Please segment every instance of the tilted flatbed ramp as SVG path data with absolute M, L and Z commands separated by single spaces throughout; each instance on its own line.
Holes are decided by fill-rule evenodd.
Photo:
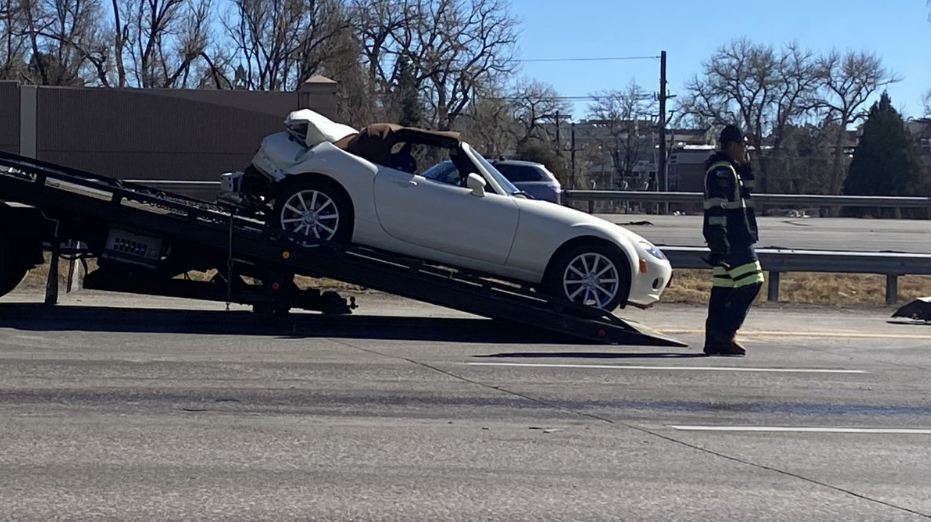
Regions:
M 233 263 L 247 264 L 282 273 L 328 278 L 485 317 L 515 322 L 577 338 L 605 344 L 666 346 L 683 347 L 687 345 L 650 329 L 595 308 L 539 294 L 527 285 L 499 280 L 484 274 L 442 267 L 418 260 L 362 247 L 320 242 L 308 242 L 307 238 L 269 227 L 255 220 L 236 216 L 232 210 L 215 204 L 162 192 L 143 186 L 0 151 L 0 200 L 33 206 L 60 223 L 70 219 L 106 224 L 177 241 L 182 241 L 228 254 Z M 138 288 L 137 293 L 150 293 L 151 282 Z

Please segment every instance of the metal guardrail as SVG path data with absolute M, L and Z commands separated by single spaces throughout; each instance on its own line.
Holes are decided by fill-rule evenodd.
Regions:
M 770 205 L 798 205 L 814 207 L 842 206 L 853 207 L 927 208 L 931 208 L 931 197 L 856 196 L 834 195 L 778 194 L 754 193 L 753 200 L 761 204 Z M 629 201 L 647 203 L 679 203 L 702 204 L 703 194 L 699 192 L 662 192 L 628 191 L 576 190 L 567 190 L 562 193 L 567 202 L 578 201 Z M 220 181 L 131 180 L 126 180 L 132 182 L 150 186 L 167 191 L 206 190 L 219 189 Z
M 898 277 L 906 275 L 931 275 L 931 254 L 916 254 L 884 252 L 839 252 L 764 248 L 757 250 L 763 269 L 769 272 L 767 279 L 769 300 L 778 301 L 780 278 L 781 273 L 804 272 L 877 274 L 886 276 L 886 303 L 891 305 L 897 303 Z M 762 204 L 779 205 L 886 207 L 911 208 L 931 208 L 931 197 L 822 196 L 814 195 L 754 194 L 754 200 Z M 648 203 L 701 203 L 703 194 L 695 192 L 589 191 L 572 190 L 564 193 L 568 201 L 634 201 Z M 659 246 L 676 269 L 701 269 L 709 267 L 699 258 L 709 252 L 705 247 L 689 247 Z M 198 192 L 219 190 L 220 181 L 128 180 L 166 191 L 194 195 Z
M 931 275 L 931 254 L 921 254 L 886 252 L 846 252 L 761 248 L 756 250 L 763 269 L 768 272 L 769 301 L 778 301 L 780 274 L 787 272 L 809 272 L 875 274 L 886 275 L 886 303 L 892 305 L 898 301 L 898 277 L 906 275 Z M 701 258 L 709 253 L 709 249 L 702 247 L 689 247 L 659 246 L 675 269 L 710 269 Z
M 850 207 L 922 208 L 931 208 L 931 197 L 855 196 L 833 195 L 783 194 L 753 193 L 753 201 L 765 205 L 790 205 L 816 207 L 844 206 Z M 647 203 L 677 203 L 702 204 L 703 194 L 699 192 L 662 192 L 628 191 L 578 190 L 567 190 L 562 193 L 566 201 L 623 201 Z

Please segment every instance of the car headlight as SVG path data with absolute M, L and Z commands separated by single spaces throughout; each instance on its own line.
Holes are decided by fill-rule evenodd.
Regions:
M 657 247 L 651 243 L 646 241 L 640 241 L 639 243 L 642 249 L 654 257 L 665 261 L 666 257 L 662 251 Z

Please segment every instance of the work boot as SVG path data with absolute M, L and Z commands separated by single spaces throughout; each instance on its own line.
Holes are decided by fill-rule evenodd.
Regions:
M 706 332 L 705 346 L 703 351 L 707 355 L 730 356 L 745 356 L 746 350 L 741 344 L 737 342 L 733 336 L 729 338 L 725 338 Z
M 746 355 L 746 350 L 739 344 L 735 341 L 724 341 L 724 342 L 706 345 L 703 352 L 707 355 L 741 357 Z

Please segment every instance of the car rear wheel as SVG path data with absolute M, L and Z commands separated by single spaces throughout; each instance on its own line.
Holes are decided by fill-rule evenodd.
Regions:
M 577 303 L 610 311 L 616 309 L 629 293 L 630 275 L 628 265 L 622 255 L 605 244 L 591 243 L 577 246 L 564 251 L 554 261 L 545 281 L 546 290 L 550 293 Z
M 352 208 L 348 198 L 336 184 L 314 179 L 310 179 L 291 183 L 278 195 L 273 211 L 274 224 L 289 232 L 317 240 L 347 242 L 351 239 L 352 225 Z

